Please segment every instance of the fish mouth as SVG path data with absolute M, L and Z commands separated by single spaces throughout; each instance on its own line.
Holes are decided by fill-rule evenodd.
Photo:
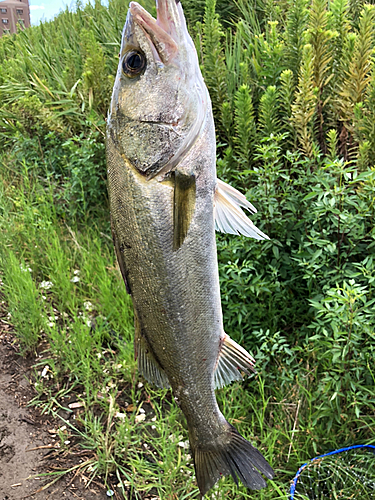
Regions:
M 157 60 L 165 64 L 171 62 L 177 55 L 179 51 L 179 47 L 182 41 L 181 39 L 187 31 L 185 20 L 179 0 L 157 0 L 156 4 L 157 10 L 157 19 L 155 19 L 141 6 L 136 2 L 131 2 L 129 6 L 129 11 L 134 20 L 146 34 Z

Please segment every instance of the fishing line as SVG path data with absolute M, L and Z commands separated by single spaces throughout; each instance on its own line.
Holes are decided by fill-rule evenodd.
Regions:
M 375 445 L 354 445 L 329 452 L 313 458 L 300 467 L 291 484 L 289 500 L 321 500 L 325 499 L 356 500 L 362 500 L 375 499 Z

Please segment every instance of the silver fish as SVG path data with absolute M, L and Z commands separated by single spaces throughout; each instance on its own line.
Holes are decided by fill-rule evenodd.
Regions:
M 274 472 L 261 453 L 242 437 L 224 418 L 216 402 L 215 389 L 242 377 L 241 372 L 250 373 L 254 370 L 254 359 L 224 332 L 220 297 L 215 230 L 250 236 L 257 239 L 267 238 L 246 216 L 242 209 L 255 210 L 242 194 L 216 178 L 216 150 L 215 133 L 210 99 L 199 66 L 196 50 L 187 29 L 182 7 L 178 0 L 157 0 L 157 20 L 137 3 L 131 1 L 123 33 L 119 64 L 113 92 L 107 129 L 108 186 L 114 242 L 118 260 L 127 289 L 132 297 L 135 316 L 135 352 L 140 373 L 150 382 L 160 387 L 170 387 L 186 418 L 198 485 L 202 496 L 223 476 L 231 474 L 238 485 L 238 478 L 250 489 L 260 489 L 267 484 L 262 474 L 273 479 Z

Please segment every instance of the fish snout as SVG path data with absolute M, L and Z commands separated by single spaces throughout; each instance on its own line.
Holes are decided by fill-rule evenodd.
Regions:
M 164 65 L 176 59 L 180 51 L 186 44 L 186 42 L 189 38 L 186 23 L 181 4 L 178 0 L 157 0 L 156 4 L 157 8 L 157 19 L 155 19 L 140 5 L 136 2 L 131 2 L 129 6 L 129 10 L 135 22 L 139 25 L 146 35 L 154 53 L 156 48 L 157 56 Z
M 157 12 L 157 23 L 168 33 L 177 41 L 179 32 L 181 28 L 182 21 L 184 21 L 184 17 L 182 11 L 181 5 L 179 0 L 156 0 Z
M 178 52 L 178 45 L 172 36 L 159 25 L 157 20 L 156 20 L 141 6 L 135 2 L 131 2 L 129 8 L 134 20 L 143 31 L 147 38 L 155 58 L 164 64 L 168 63 L 175 58 Z

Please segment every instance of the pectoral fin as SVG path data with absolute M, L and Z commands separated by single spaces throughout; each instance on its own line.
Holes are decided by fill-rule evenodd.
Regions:
M 155 385 L 160 388 L 169 388 L 170 386 L 168 378 L 166 374 L 155 357 L 151 347 L 145 336 L 143 335 L 136 311 L 134 311 L 135 323 L 135 334 L 134 343 L 135 357 L 137 361 L 140 374 L 150 383 Z
M 257 212 L 251 203 L 247 201 L 246 197 L 234 188 L 218 179 L 214 200 L 215 230 L 231 234 L 240 234 L 260 240 L 270 238 L 257 228 L 250 219 L 246 216 L 241 207 L 245 208 L 253 213 Z
M 255 372 L 255 361 L 247 351 L 225 334 L 225 336 L 222 342 L 221 350 L 218 358 L 214 378 L 215 388 L 220 388 L 230 383 L 235 380 L 242 380 L 243 378 L 240 371 L 242 371 L 248 374 Z
M 186 237 L 195 210 L 196 192 L 196 183 L 194 175 L 187 175 L 177 171 L 173 172 L 175 185 L 174 192 L 174 237 L 173 246 L 174 250 L 178 250 L 182 245 Z

